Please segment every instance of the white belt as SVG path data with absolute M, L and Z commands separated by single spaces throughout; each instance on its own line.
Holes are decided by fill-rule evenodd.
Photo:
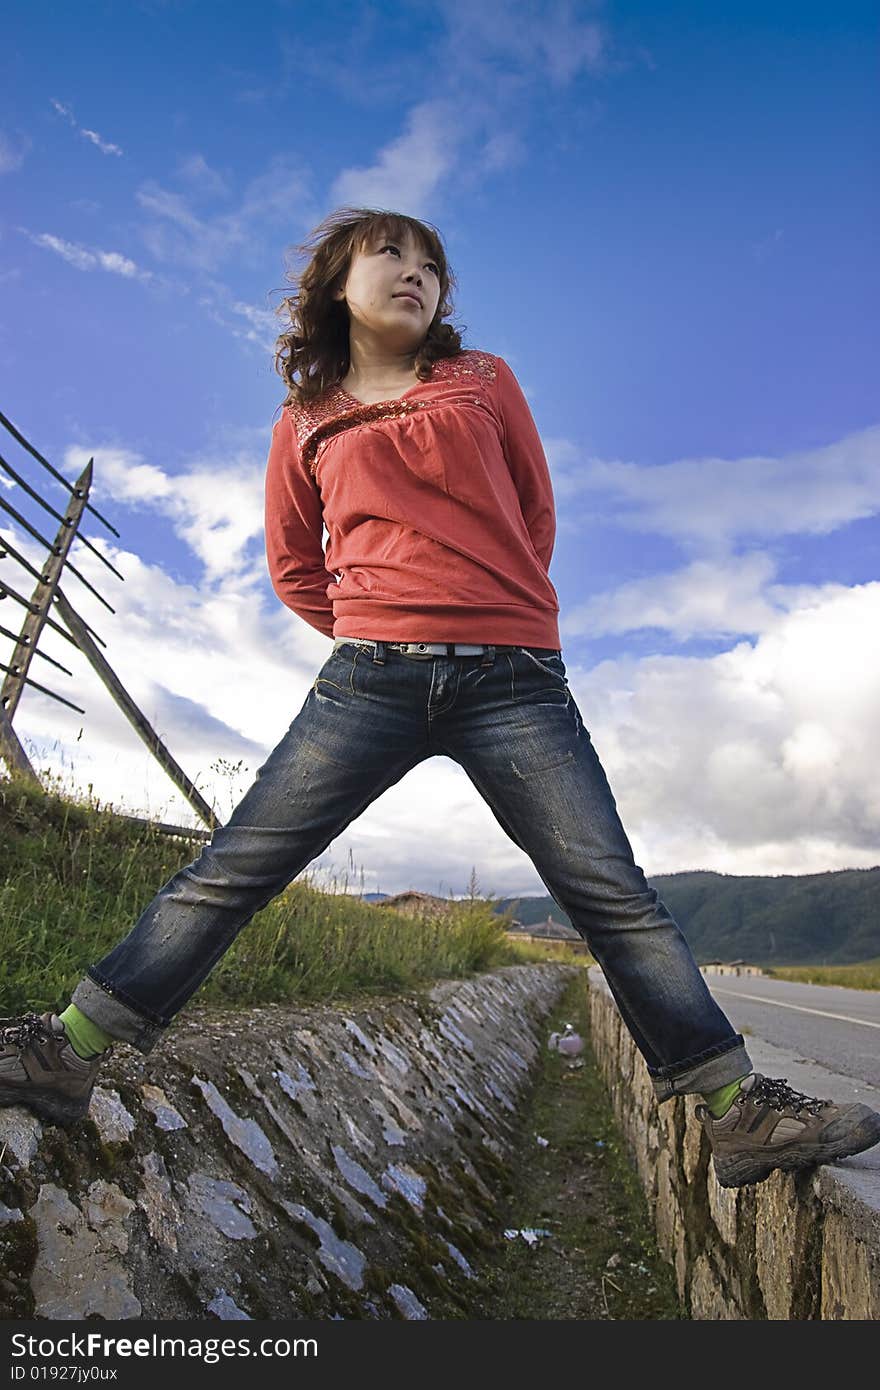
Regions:
M 451 643 L 402 642 L 386 642 L 382 644 L 390 650 L 397 651 L 404 655 L 418 659 L 439 655 L 444 656 L 448 655 L 463 656 L 482 655 L 488 651 L 507 649 L 486 645 Z M 375 648 L 377 641 L 370 639 L 361 639 L 342 637 L 334 641 L 333 651 L 345 643 Z

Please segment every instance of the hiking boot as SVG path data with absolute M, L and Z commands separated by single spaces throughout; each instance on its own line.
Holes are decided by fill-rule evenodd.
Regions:
M 697 1106 L 696 1112 L 710 1140 L 717 1181 L 724 1187 L 737 1187 L 764 1180 L 774 1169 L 793 1170 L 821 1164 L 861 1152 L 880 1141 L 880 1114 L 863 1104 L 838 1106 L 830 1101 L 809 1097 L 792 1090 L 784 1079 L 769 1079 L 757 1073 L 745 1078 L 727 1113 L 716 1119 L 705 1105 Z
M 87 1114 L 93 1087 L 101 1064 L 112 1052 L 111 1046 L 90 1060 L 82 1059 L 75 1051 L 68 1039 L 61 1019 L 50 1011 L 39 1015 L 32 1012 L 16 1018 L 0 1018 L 0 1106 L 23 1105 L 41 1117 L 61 1125 L 68 1125 Z

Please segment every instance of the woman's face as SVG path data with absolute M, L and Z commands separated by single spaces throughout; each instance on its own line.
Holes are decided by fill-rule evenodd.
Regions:
M 416 348 L 423 341 L 436 312 L 440 296 L 439 268 L 421 243 L 416 242 L 408 228 L 405 239 L 397 240 L 378 234 L 365 246 L 353 254 L 344 287 L 336 291 L 335 296 L 348 304 L 351 329 L 357 325 L 379 336 L 394 350 L 407 351 Z

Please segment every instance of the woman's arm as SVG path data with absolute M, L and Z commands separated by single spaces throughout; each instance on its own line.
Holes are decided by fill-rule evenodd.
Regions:
M 333 635 L 333 607 L 327 586 L 336 584 L 336 577 L 326 569 L 322 542 L 323 524 L 320 494 L 316 483 L 303 465 L 289 411 L 285 410 L 274 427 L 267 466 L 265 494 L 265 532 L 268 567 L 273 588 L 281 601 L 312 626 L 329 637 Z
M 545 568 L 549 569 L 555 538 L 555 508 L 548 464 L 532 414 L 514 374 L 503 358 L 496 357 L 497 371 L 495 386 L 497 407 L 503 430 L 503 448 L 519 498 L 526 526 L 535 549 Z

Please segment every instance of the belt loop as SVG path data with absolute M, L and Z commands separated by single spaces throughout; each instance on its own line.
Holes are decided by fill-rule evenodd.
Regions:
M 481 668 L 490 666 L 494 663 L 495 655 L 495 646 L 487 646 L 484 651 L 480 664 Z
M 376 641 L 372 661 L 376 664 L 384 664 L 386 656 L 386 645 L 384 641 Z

